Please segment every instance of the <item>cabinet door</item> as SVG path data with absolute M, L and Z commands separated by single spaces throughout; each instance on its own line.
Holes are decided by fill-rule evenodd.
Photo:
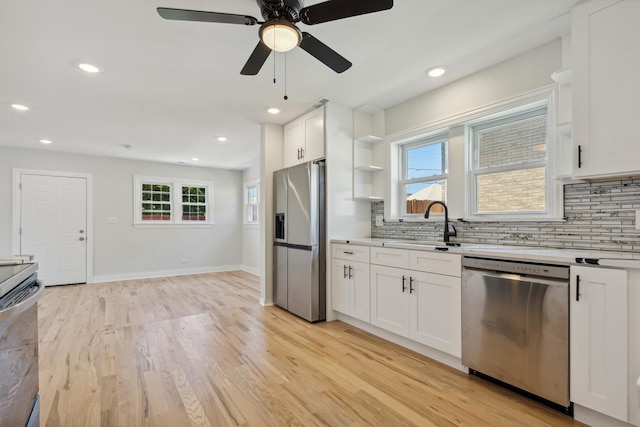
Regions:
M 461 281 L 460 277 L 455 277 L 419 272 L 411 272 L 410 290 L 412 294 L 411 303 L 410 338 L 414 340 L 457 357 L 461 357 Z
M 284 126 L 284 167 L 289 167 L 302 162 L 301 150 L 304 145 L 304 123 L 299 119 Z
M 325 157 L 325 150 L 324 107 L 321 107 L 303 116 L 304 128 L 304 139 L 305 143 L 303 156 L 305 161 L 309 161 L 319 159 Z
M 376 265 L 371 265 L 371 323 L 376 326 L 403 336 L 409 337 L 409 276 L 405 270 L 395 268 Z M 403 277 L 405 281 L 404 290 L 403 287 Z
M 640 2 L 636 0 L 592 0 L 579 4 L 573 11 L 572 36 L 573 110 L 573 138 L 576 150 L 581 149 L 580 159 L 574 163 L 574 177 L 601 177 L 634 174 L 640 171 L 640 146 L 637 142 L 637 118 L 640 87 L 637 80 L 640 73 L 640 55 L 630 53 L 638 51 L 637 42 L 640 37 L 640 27 L 637 20 L 640 15 Z
M 350 293 L 350 285 L 348 275 L 348 267 L 345 262 L 337 259 L 332 259 L 332 266 L 331 295 L 332 309 L 345 314 L 350 314 L 349 309 L 350 303 L 349 299 Z
M 353 262 L 348 266 L 352 268 L 347 272 L 351 275 L 350 284 L 350 312 L 351 316 L 358 319 L 366 322 L 370 322 L 370 309 L 371 305 L 370 290 L 370 283 L 369 264 L 367 263 Z
M 628 321 L 627 298 L 627 272 L 624 270 L 571 266 L 570 300 L 570 344 L 571 400 L 576 403 L 618 419 L 627 420 Z

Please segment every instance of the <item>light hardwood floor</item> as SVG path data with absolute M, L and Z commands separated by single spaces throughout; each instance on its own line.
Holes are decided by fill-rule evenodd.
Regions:
M 581 426 L 570 418 L 486 382 L 457 371 L 340 322 L 310 324 L 278 308 L 260 306 L 257 278 L 241 271 L 110 283 L 47 288 L 39 304 L 41 426 L 358 426 Z

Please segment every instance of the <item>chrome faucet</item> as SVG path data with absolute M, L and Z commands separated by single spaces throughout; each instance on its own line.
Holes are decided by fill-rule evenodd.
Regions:
M 448 209 L 445 203 L 438 201 L 432 201 L 427 207 L 424 217 L 425 219 L 429 219 L 429 214 L 432 207 L 437 204 L 443 206 L 444 210 L 444 232 L 443 240 L 446 244 L 450 241 L 449 237 L 457 237 L 457 231 L 454 225 L 450 224 L 454 231 L 452 233 L 449 229 Z

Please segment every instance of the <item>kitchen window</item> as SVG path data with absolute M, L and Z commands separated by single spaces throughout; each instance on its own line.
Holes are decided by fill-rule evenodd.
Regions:
M 495 215 L 507 216 L 512 215 L 547 215 L 549 202 L 547 195 L 548 182 L 547 157 L 547 108 L 542 107 L 477 123 L 470 126 L 470 151 L 471 157 L 469 174 L 470 184 L 470 214 L 474 216 Z
M 145 225 L 149 226 L 194 225 L 213 225 L 212 209 L 213 191 L 213 183 L 209 181 L 187 181 L 169 178 L 149 177 L 134 175 L 134 222 L 136 226 Z
M 259 181 L 254 181 L 245 184 L 244 189 L 244 213 L 245 217 L 244 220 L 244 224 L 249 225 L 255 225 L 259 224 Z
M 448 134 L 440 134 L 402 145 L 400 159 L 401 165 L 400 191 L 402 203 L 401 212 L 405 215 L 423 215 L 428 205 L 434 201 L 447 201 L 448 149 Z
M 532 220 L 561 221 L 563 212 L 563 186 L 555 177 L 562 168 L 563 157 L 553 157 L 560 149 L 553 127 L 557 120 L 554 104 L 554 89 L 547 87 L 499 103 L 483 106 L 465 113 L 424 125 L 390 137 L 390 165 L 388 195 L 390 202 L 384 205 L 386 220 L 421 221 L 429 202 L 438 200 L 447 204 L 450 217 L 478 221 L 525 221 Z

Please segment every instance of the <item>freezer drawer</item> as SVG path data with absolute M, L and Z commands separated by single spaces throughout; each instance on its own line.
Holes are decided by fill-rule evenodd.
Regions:
M 287 254 L 288 264 L 288 289 L 287 308 L 290 312 L 311 322 L 322 320 L 326 319 L 326 296 L 324 274 L 320 267 L 320 259 L 317 247 L 312 247 L 308 249 L 300 249 L 288 248 Z
M 287 249 L 286 245 L 279 245 L 277 244 L 273 246 L 273 270 L 274 274 L 273 291 L 274 304 L 285 309 L 288 309 L 287 297 L 288 293 L 287 262 Z

